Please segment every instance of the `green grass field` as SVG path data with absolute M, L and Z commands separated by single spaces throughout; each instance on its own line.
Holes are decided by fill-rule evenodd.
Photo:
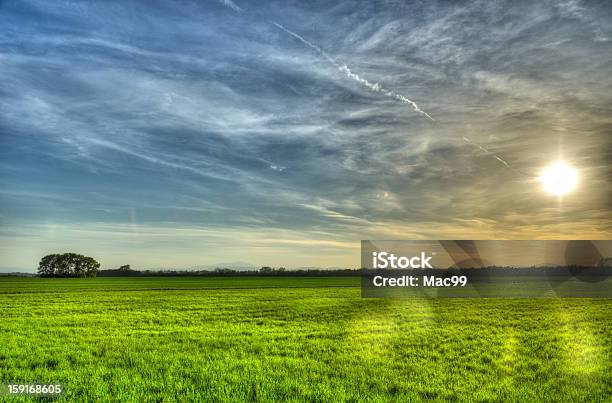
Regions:
M 0 277 L 0 383 L 62 383 L 66 392 L 59 400 L 73 401 L 252 401 L 336 401 L 343 400 L 384 401 L 452 400 L 466 401 L 612 401 L 612 299 L 361 299 L 358 278 L 141 278 L 41 279 Z

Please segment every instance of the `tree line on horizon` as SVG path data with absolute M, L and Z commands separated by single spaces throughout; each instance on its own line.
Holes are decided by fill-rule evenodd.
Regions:
M 284 276 L 288 277 L 295 276 L 358 276 L 377 272 L 372 269 L 308 269 L 288 270 L 284 267 L 276 268 L 264 266 L 257 270 L 241 271 L 228 268 L 216 268 L 212 270 L 132 270 L 128 264 L 117 269 L 102 270 L 97 275 L 101 277 L 144 276 L 243 276 Z M 466 274 L 477 277 L 485 277 L 491 274 L 515 276 L 540 274 L 551 275 L 578 275 L 586 273 L 590 275 L 601 276 L 612 276 L 612 267 L 559 266 L 522 268 L 512 267 L 489 266 L 477 268 L 419 269 L 412 270 L 409 272 L 427 275 L 438 275 L 442 272 L 446 275 Z
M 288 270 L 283 267 L 275 268 L 268 266 L 264 266 L 257 270 L 238 270 L 220 267 L 212 270 L 145 270 L 141 271 L 131 269 L 128 264 L 117 269 L 113 269 L 101 270 L 98 274 L 99 277 L 145 276 L 263 276 L 348 276 L 359 275 L 360 269 L 333 269 L 329 270 L 323 269 L 308 269 Z
M 372 269 L 308 269 L 288 270 L 284 267 L 274 268 L 270 266 L 264 266 L 257 270 L 243 271 L 220 267 L 213 270 L 133 270 L 130 265 L 124 265 L 116 269 L 99 270 L 100 264 L 94 258 L 74 253 L 65 253 L 63 254 L 52 254 L 44 256 L 39 263 L 38 276 L 43 277 L 73 277 L 77 278 L 94 277 L 165 276 L 357 276 L 362 274 L 366 275 L 377 272 Z M 412 270 L 411 273 L 430 274 L 439 274 L 443 272 L 451 275 L 459 273 L 468 274 L 472 276 L 486 276 L 490 274 L 503 275 L 531 275 L 535 274 L 558 275 L 578 275 L 586 273 L 597 276 L 612 276 L 612 267 L 602 265 L 593 267 L 571 266 L 554 266 L 522 268 L 490 266 L 486 267 L 461 269 L 452 268 L 446 269 L 424 269 Z

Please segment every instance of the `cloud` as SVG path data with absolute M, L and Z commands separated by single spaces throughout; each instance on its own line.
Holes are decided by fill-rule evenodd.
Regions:
M 221 0 L 224 5 L 232 9 L 237 12 L 241 12 L 242 10 L 242 8 L 241 8 L 232 1 L 230 0 Z

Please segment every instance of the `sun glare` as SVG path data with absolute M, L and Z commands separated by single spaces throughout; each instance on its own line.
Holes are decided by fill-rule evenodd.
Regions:
M 557 162 L 544 170 L 539 179 L 543 185 L 544 189 L 548 192 L 557 196 L 562 196 L 574 190 L 578 182 L 578 174 L 577 170 L 569 166 L 563 162 Z

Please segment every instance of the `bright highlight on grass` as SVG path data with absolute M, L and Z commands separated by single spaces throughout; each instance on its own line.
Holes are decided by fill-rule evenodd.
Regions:
M 560 161 L 544 170 L 539 179 L 542 183 L 546 191 L 557 196 L 562 196 L 574 190 L 578 182 L 578 174 L 577 170 L 567 165 L 565 162 Z

